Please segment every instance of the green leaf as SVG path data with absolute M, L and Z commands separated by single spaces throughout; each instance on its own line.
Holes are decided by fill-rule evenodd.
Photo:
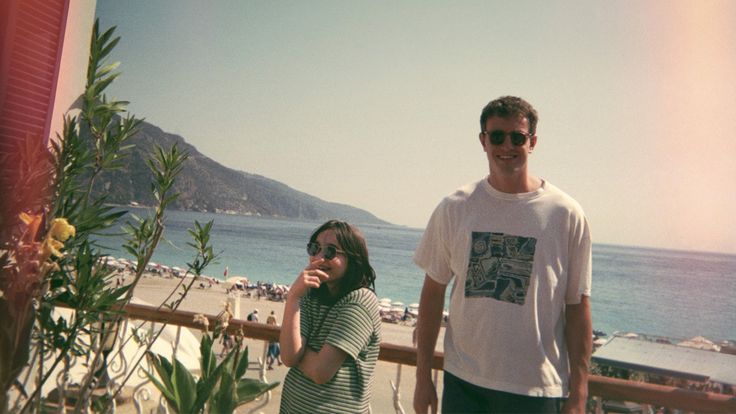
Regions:
M 201 363 L 201 374 L 204 379 L 208 378 L 214 370 L 216 366 L 216 359 L 214 354 L 212 351 L 212 340 L 208 333 L 204 333 L 200 345 Z
M 99 55 L 99 59 L 102 59 L 108 55 L 117 44 L 120 40 L 120 37 L 118 37 L 114 39 L 100 51 Z M 113 26 L 113 28 L 111 30 L 115 28 Z
M 197 399 L 194 404 L 194 408 L 199 409 L 214 395 L 213 392 L 218 382 L 219 382 L 226 365 L 221 362 L 206 379 L 204 377 L 199 380 L 197 384 Z
M 193 376 L 183 364 L 178 360 L 174 358 L 173 367 L 172 384 L 174 388 L 174 393 L 179 403 L 181 410 L 180 412 L 187 413 L 193 412 L 192 408 L 196 399 L 196 383 Z
M 281 382 L 265 383 L 255 379 L 240 379 L 237 385 L 237 406 L 247 403 L 254 400 L 259 396 L 277 387 Z
M 239 359 L 236 369 L 235 376 L 236 379 L 240 379 L 246 372 L 249 364 L 248 353 L 248 347 L 246 347 Z
M 174 385 L 172 379 L 173 371 L 173 367 L 166 358 L 150 352 L 147 353 L 149 364 L 153 366 L 162 382 L 159 382 L 153 379 L 154 383 L 157 387 L 166 397 L 169 403 L 172 407 L 176 407 L 176 409 L 179 413 L 179 403 L 176 397 Z M 149 378 L 155 378 L 147 372 L 146 372 Z
M 222 375 L 218 392 L 212 397 L 209 409 L 210 413 L 232 413 L 237 406 L 237 401 L 238 397 L 236 383 L 231 373 L 225 370 Z
M 113 26 L 100 35 L 95 35 L 96 39 L 92 40 L 94 45 L 103 45 L 109 41 L 117 27 Z M 98 21 L 95 21 L 95 33 L 98 34 L 99 30 Z
M 161 393 L 164 397 L 172 410 L 179 412 L 176 399 L 175 398 L 170 387 L 168 387 L 161 382 L 153 375 L 149 371 L 144 371 L 147 376 Z
M 110 72 L 114 70 L 120 66 L 120 62 L 116 62 L 109 64 L 97 70 L 96 77 L 101 77 Z

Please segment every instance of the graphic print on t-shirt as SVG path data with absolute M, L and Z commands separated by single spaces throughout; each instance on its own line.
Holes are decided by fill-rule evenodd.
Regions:
M 465 297 L 489 297 L 502 301 L 523 305 L 525 301 L 531 275 L 536 243 L 536 238 L 488 232 L 472 232 L 472 240 L 467 277 L 465 283 Z

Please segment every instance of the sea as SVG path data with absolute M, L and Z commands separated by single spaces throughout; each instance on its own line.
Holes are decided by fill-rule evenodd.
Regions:
M 593 288 L 591 298 L 594 329 L 609 334 L 630 332 L 679 340 L 701 335 L 715 342 L 736 340 L 736 255 L 688 251 L 679 251 L 593 243 Z M 202 224 L 214 220 L 210 241 L 219 258 L 205 270 L 205 274 L 223 280 L 226 266 L 229 276 L 246 276 L 252 283 L 257 281 L 290 285 L 307 263 L 306 244 L 311 234 L 322 222 L 171 210 L 167 212 L 164 237 L 152 259 L 156 263 L 185 268 L 194 256 L 194 250 L 186 244 L 192 240 L 188 230 L 193 229 L 195 220 Z M 360 225 L 368 244 L 371 262 L 377 274 L 376 296 L 409 305 L 418 302 L 424 275 L 411 258 L 424 230 L 390 225 Z M 99 239 L 115 257 L 132 258 L 119 247 L 123 242 L 120 234 Z M 140 217 L 148 214 L 145 209 L 125 208 Z

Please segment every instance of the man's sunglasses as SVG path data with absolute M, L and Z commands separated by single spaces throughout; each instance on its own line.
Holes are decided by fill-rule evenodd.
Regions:
M 501 130 L 494 130 L 492 131 L 483 131 L 482 133 L 488 136 L 489 140 L 492 145 L 501 145 L 505 142 L 506 135 L 510 135 L 511 143 L 515 146 L 520 146 L 524 145 L 527 139 L 531 134 L 519 131 L 514 131 L 508 132 Z
M 324 247 L 324 251 L 323 258 L 326 260 L 331 260 L 336 257 L 338 253 L 344 254 L 345 252 L 336 248 L 336 247 L 332 245 L 328 245 Z M 315 242 L 307 243 L 307 253 L 313 257 L 318 255 L 323 249 L 323 248 L 319 243 Z

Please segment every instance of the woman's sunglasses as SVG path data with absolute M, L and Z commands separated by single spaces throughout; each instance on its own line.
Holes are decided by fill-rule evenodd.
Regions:
M 511 143 L 515 146 L 520 146 L 524 145 L 526 141 L 530 134 L 524 132 L 518 131 L 514 131 L 508 132 L 501 130 L 494 130 L 492 131 L 483 131 L 483 134 L 487 135 L 491 144 L 494 145 L 501 145 L 505 142 L 506 135 L 510 135 Z
M 331 260 L 336 257 L 338 253 L 344 254 L 345 252 L 336 248 L 336 247 L 332 245 L 328 245 L 324 247 L 323 259 L 327 260 Z M 323 247 L 319 243 L 315 242 L 307 243 L 307 253 L 313 257 L 318 255 L 323 249 Z

